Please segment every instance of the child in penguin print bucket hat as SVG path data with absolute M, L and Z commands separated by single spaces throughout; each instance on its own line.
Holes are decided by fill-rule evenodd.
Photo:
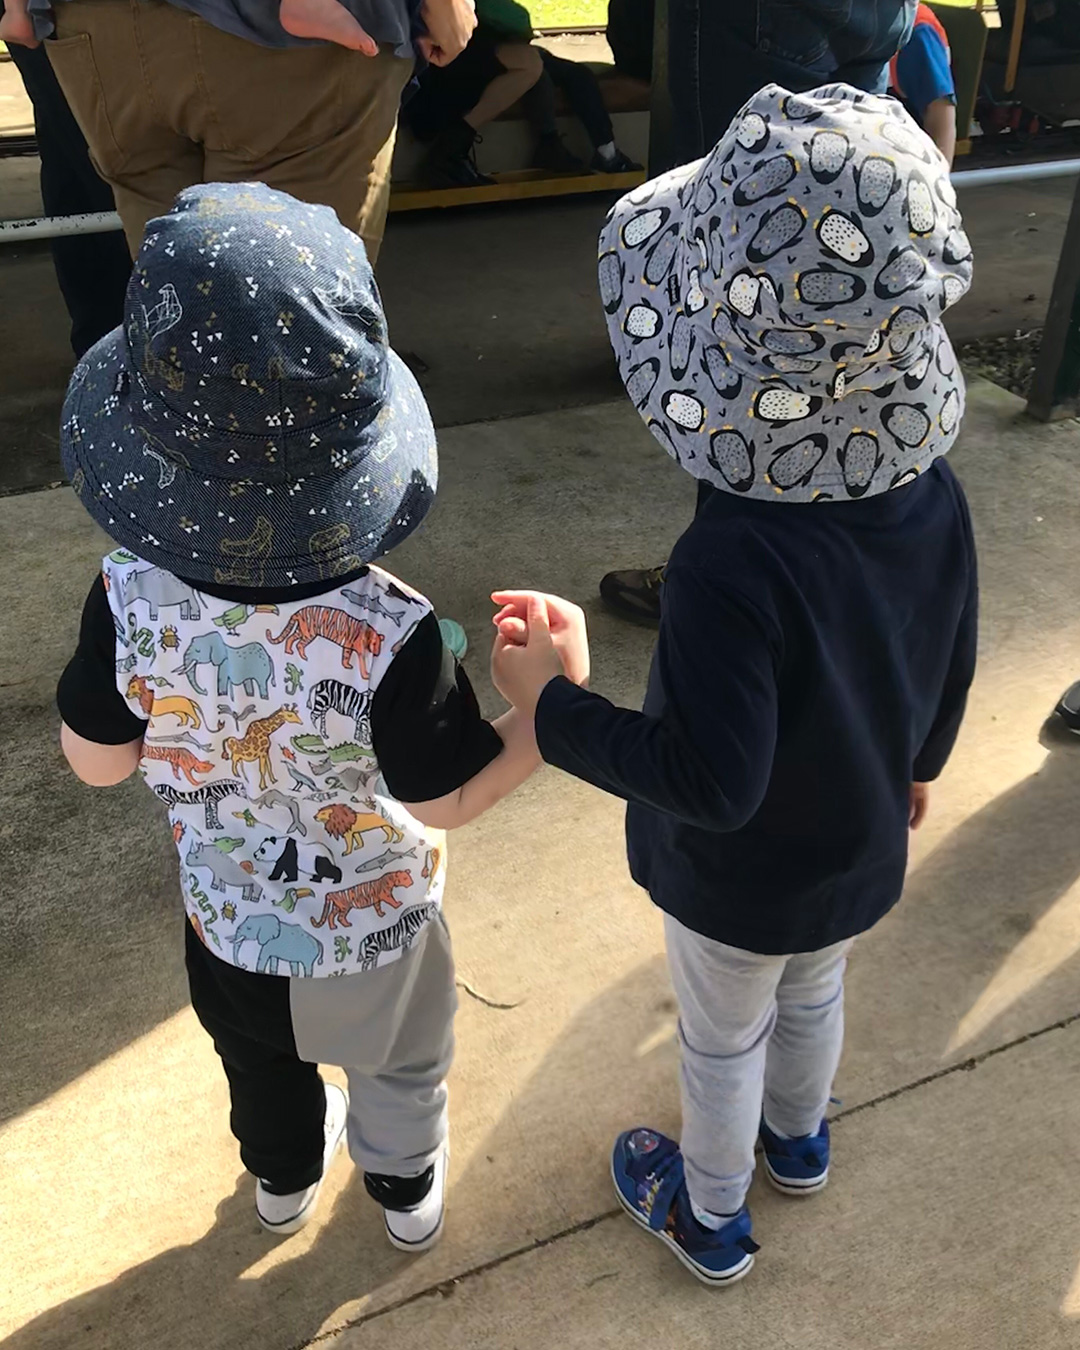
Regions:
M 749 1272 L 755 1251 L 747 1202 L 759 1139 L 768 1180 L 788 1196 L 809 1197 L 826 1184 L 830 1162 L 826 1109 L 843 1042 L 843 968 L 852 943 L 900 899 L 910 830 L 919 826 L 960 724 L 976 658 L 976 560 L 965 497 L 945 458 L 963 413 L 964 386 L 940 316 L 970 285 L 971 257 L 942 155 L 895 101 L 837 84 L 797 96 L 771 85 L 750 100 L 710 156 L 646 184 L 618 202 L 600 235 L 599 288 L 622 379 L 651 433 L 677 464 L 713 488 L 668 564 L 659 636 L 643 712 L 624 710 L 563 678 L 548 634 L 562 602 L 521 593 L 498 595 L 496 681 L 517 708 L 533 713 L 544 760 L 626 800 L 630 871 L 661 909 L 680 1016 L 682 1132 L 679 1142 L 643 1125 L 616 1140 L 611 1167 L 619 1202 L 704 1282 L 724 1286 Z
M 87 598 L 78 647 L 58 686 L 63 747 L 75 772 L 90 785 L 111 786 L 138 770 L 168 812 L 179 856 L 191 1001 L 223 1061 L 242 1161 L 255 1176 L 258 1221 L 276 1234 L 294 1233 L 313 1216 L 325 1169 L 344 1134 L 395 1246 L 416 1252 L 441 1234 L 447 1157 L 447 1091 L 456 997 L 449 937 L 441 915 L 447 829 L 472 819 L 522 782 L 539 762 L 531 719 L 512 711 L 491 725 L 482 719 L 468 679 L 444 646 L 430 601 L 375 564 L 419 526 L 435 498 L 437 467 L 434 431 L 420 389 L 391 347 L 364 244 L 329 211 L 256 184 L 210 184 L 182 192 L 170 214 L 150 223 L 127 296 L 125 323 L 88 352 L 72 378 L 62 422 L 62 458 L 81 501 L 115 541 Z M 344 1067 L 350 1095 L 319 1077 L 318 1062 Z

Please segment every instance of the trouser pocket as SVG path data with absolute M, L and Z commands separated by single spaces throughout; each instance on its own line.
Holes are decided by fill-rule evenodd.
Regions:
M 44 45 L 55 74 L 70 107 L 86 139 L 95 167 L 104 178 L 115 176 L 123 170 L 127 158 L 117 141 L 106 100 L 104 87 L 94 55 L 90 34 L 79 33 L 69 37 L 49 39 Z

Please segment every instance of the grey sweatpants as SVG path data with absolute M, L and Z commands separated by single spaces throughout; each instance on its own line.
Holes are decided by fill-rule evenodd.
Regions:
M 387 966 L 341 978 L 291 979 L 290 1002 L 297 1054 L 305 1061 L 343 1066 L 349 1085 L 348 1145 L 352 1159 L 364 1171 L 397 1176 L 420 1175 L 435 1159 L 448 1134 L 447 1077 L 454 1053 L 453 1020 L 457 1007 L 454 968 L 448 932 L 441 915 L 425 927 L 409 951 Z
M 681 1049 L 682 1147 L 688 1191 L 694 1204 L 714 1214 L 732 1214 L 742 1206 L 751 1182 L 756 1138 L 763 1109 L 771 1127 L 793 1137 L 816 1132 L 826 1110 L 843 1043 L 843 973 L 853 939 L 810 953 L 776 956 L 760 955 L 705 938 L 665 914 L 665 935 L 671 976 L 679 1008 L 679 1038 Z

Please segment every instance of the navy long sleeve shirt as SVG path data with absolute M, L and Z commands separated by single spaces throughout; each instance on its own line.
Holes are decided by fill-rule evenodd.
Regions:
M 870 928 L 899 899 L 906 865 L 910 783 L 936 779 L 952 750 L 974 670 L 977 620 L 976 557 L 966 501 L 952 470 L 941 459 L 911 485 L 859 501 L 775 504 L 714 492 L 675 548 L 665 576 L 662 622 L 643 712 L 625 711 L 561 678 L 547 685 L 536 712 L 538 741 L 544 760 L 628 801 L 627 834 L 631 873 L 659 906 L 691 929 L 725 943 L 765 954 L 817 950 Z

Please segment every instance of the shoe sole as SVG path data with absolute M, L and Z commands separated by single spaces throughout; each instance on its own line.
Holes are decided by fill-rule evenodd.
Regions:
M 665 1231 L 652 1229 L 640 1213 L 633 1208 L 623 1195 L 618 1185 L 612 1160 L 611 1172 L 615 1193 L 621 1207 L 637 1225 L 652 1236 L 660 1239 L 684 1266 L 701 1282 L 711 1287 L 724 1287 L 741 1281 L 752 1269 L 755 1259 L 753 1254 L 747 1252 L 742 1263 L 722 1274 L 709 1272 L 693 1260 Z
M 417 1242 L 410 1242 L 396 1236 L 390 1228 L 389 1223 L 385 1224 L 387 1238 L 393 1247 L 400 1251 L 417 1253 L 425 1251 L 436 1245 L 442 1236 L 445 1222 L 445 1214 L 439 1218 L 438 1224 L 431 1234 Z
M 329 1166 L 335 1156 L 344 1143 L 346 1132 L 347 1112 L 341 1131 L 329 1153 L 324 1158 L 324 1169 L 323 1174 L 310 1201 L 298 1215 L 279 1224 L 275 1224 L 265 1219 L 256 1205 L 256 1215 L 261 1226 L 267 1231 L 276 1235 L 291 1235 L 302 1230 L 310 1221 L 314 1215 Z
M 393 1233 L 386 1219 L 387 1210 L 384 1210 L 384 1224 L 388 1240 L 392 1246 L 401 1251 L 417 1253 L 425 1251 L 436 1245 L 442 1236 L 445 1223 L 445 1197 L 443 1209 L 436 1227 L 430 1234 L 418 1241 L 412 1242 L 401 1238 Z M 448 1141 L 444 1144 L 444 1169 L 443 1180 L 444 1188 L 450 1159 L 450 1145 Z
M 828 1180 L 828 1168 L 820 1178 L 801 1182 L 782 1177 L 774 1171 L 769 1163 L 767 1155 L 763 1155 L 763 1159 L 767 1178 L 774 1189 L 783 1194 L 796 1198 L 803 1198 L 816 1194 L 826 1187 Z
M 321 1191 L 322 1187 L 321 1181 L 311 1200 L 300 1213 L 293 1218 L 279 1224 L 275 1224 L 265 1219 L 256 1207 L 256 1212 L 259 1223 L 266 1231 L 275 1235 L 292 1235 L 302 1230 L 308 1223 L 313 1216 Z

